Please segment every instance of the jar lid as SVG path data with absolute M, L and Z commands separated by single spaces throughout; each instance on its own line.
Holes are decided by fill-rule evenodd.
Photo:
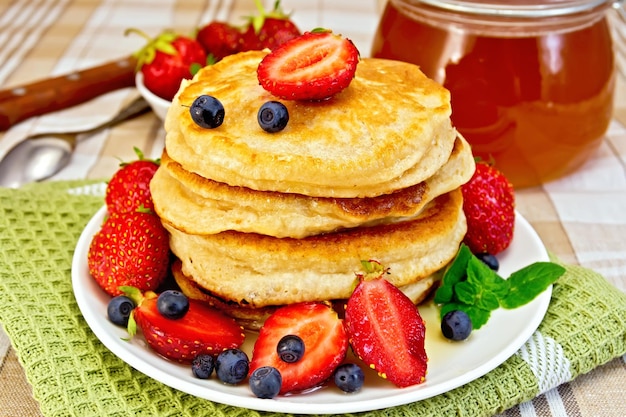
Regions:
M 624 0 L 506 0 L 502 1 L 492 0 L 417 0 L 420 3 L 449 11 L 470 14 L 479 14 L 485 16 L 494 16 L 524 18 L 533 18 L 562 16 L 588 12 L 600 8 L 611 6 L 618 8 Z

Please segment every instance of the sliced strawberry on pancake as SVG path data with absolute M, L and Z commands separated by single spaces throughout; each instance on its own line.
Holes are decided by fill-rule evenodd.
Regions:
M 352 41 L 325 30 L 308 32 L 281 45 L 266 56 L 259 65 L 257 72 L 258 79 L 262 87 L 277 97 L 288 100 L 322 100 L 330 97 L 346 88 L 354 77 L 359 59 L 359 53 Z

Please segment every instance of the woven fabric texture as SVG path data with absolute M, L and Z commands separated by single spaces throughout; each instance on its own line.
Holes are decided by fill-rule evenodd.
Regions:
M 98 184 L 75 181 L 38 184 L 17 190 L 0 189 L 0 321 L 9 335 L 45 416 L 271 416 L 276 414 L 243 409 L 203 400 L 170 388 L 136 371 L 114 355 L 100 343 L 84 321 L 73 296 L 70 276 L 72 255 L 82 229 L 103 203 L 102 197 L 75 191 L 98 189 Z M 566 274 L 555 284 L 551 304 L 544 320 L 535 334 L 518 352 L 490 373 L 466 385 L 430 399 L 402 406 L 358 414 L 364 416 L 490 416 L 522 402 L 626 353 L 626 294 L 619 291 L 598 274 L 580 267 L 568 266 Z

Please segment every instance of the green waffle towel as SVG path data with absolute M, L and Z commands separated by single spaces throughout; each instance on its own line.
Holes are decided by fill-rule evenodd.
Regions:
M 277 414 L 244 409 L 203 400 L 168 387 L 136 371 L 106 349 L 87 326 L 75 301 L 71 285 L 71 261 L 76 243 L 86 223 L 103 204 L 102 183 L 78 182 L 52 182 L 32 185 L 18 190 L 0 189 L 0 320 L 18 355 L 44 415 L 54 416 L 269 416 Z M 567 271 L 554 286 L 552 298 L 547 314 L 540 327 L 518 352 L 485 376 L 454 390 L 426 400 L 387 409 L 357 414 L 365 416 L 490 416 L 528 400 L 626 353 L 626 296 L 596 273 L 576 266 L 566 266 Z

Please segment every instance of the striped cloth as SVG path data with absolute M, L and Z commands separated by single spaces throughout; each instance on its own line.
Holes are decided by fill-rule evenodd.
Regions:
M 17 1 L 0 1 L 0 86 L 6 88 L 114 60 L 131 53 L 144 43 L 138 36 L 123 36 L 127 27 L 138 27 L 152 36 L 167 27 L 190 35 L 197 26 L 214 18 L 240 24 L 243 17 L 254 12 L 253 0 L 102 0 L 82 1 L 60 0 L 21 0 Z M 543 186 L 517 191 L 517 208 L 538 232 L 548 249 L 564 263 L 580 265 L 598 272 L 622 292 L 626 292 L 626 152 L 626 86 L 619 78 L 615 116 L 601 148 L 579 171 L 567 177 Z M 626 363 L 623 357 L 546 392 L 531 401 L 512 408 L 503 414 L 510 416 L 626 416 L 626 404 L 621 400 L 626 380 Z M 132 121 L 82 140 L 70 165 L 53 180 L 108 178 L 117 168 L 119 160 L 133 158 L 132 146 L 138 146 L 151 156 L 158 156 L 162 148 L 164 135 L 161 122 L 152 114 L 147 114 Z M 293 18 L 300 28 L 328 27 L 352 39 L 364 57 L 368 55 L 382 2 L 358 0 L 331 1 L 323 0 L 282 0 L 283 9 L 294 11 Z M 109 118 L 137 93 L 134 89 L 125 89 L 108 94 L 76 107 L 26 121 L 0 134 L 0 155 L 25 135 L 46 130 L 89 127 Z M 32 398 L 30 385 L 7 337 L 0 332 L 0 416 L 40 415 L 38 404 Z M 528 343 L 518 354 L 540 376 L 542 371 L 537 349 L 555 349 L 554 344 L 543 334 Z M 554 381 L 568 381 L 566 370 L 543 378 L 546 387 L 554 386 Z M 264 2 L 269 9 L 273 0 Z

